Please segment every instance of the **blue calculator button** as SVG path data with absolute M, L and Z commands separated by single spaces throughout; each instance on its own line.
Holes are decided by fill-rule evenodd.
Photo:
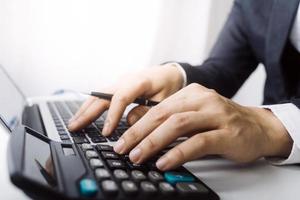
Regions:
M 98 187 L 96 181 L 95 181 L 91 179 L 82 179 L 79 184 L 80 192 L 81 195 L 85 197 L 90 197 L 96 195 L 98 191 Z
M 166 172 L 165 171 L 164 176 L 167 182 L 173 185 L 179 182 L 194 182 L 195 180 L 195 178 L 191 175 L 187 173 L 181 172 L 175 172 L 169 171 L 171 172 Z

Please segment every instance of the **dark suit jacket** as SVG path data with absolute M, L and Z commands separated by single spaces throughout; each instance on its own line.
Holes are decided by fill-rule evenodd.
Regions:
M 255 70 L 259 63 L 263 63 L 265 67 L 267 76 L 264 91 L 264 104 L 274 104 L 288 102 L 293 103 L 300 108 L 300 54 L 289 44 L 289 36 L 297 11 L 299 0 L 236 0 L 233 6 L 230 14 L 208 59 L 201 66 L 192 66 L 186 63 L 180 63 L 183 67 L 187 74 L 188 83 L 195 82 L 216 90 L 222 95 L 231 98 L 237 91 L 250 74 Z

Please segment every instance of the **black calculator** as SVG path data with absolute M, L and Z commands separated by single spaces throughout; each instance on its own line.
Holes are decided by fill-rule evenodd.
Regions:
M 33 199 L 85 199 L 90 200 L 99 199 L 108 200 L 148 199 L 170 199 L 174 200 L 181 199 L 194 199 L 215 200 L 219 199 L 218 195 L 189 171 L 183 167 L 174 170 L 163 172 L 157 169 L 155 165 L 155 158 L 143 164 L 135 164 L 129 161 L 128 155 L 119 155 L 114 152 L 112 146 L 107 144 L 74 143 L 69 144 L 53 141 L 41 134 L 29 128 L 20 125 L 11 135 L 8 152 L 8 162 L 11 181 Z

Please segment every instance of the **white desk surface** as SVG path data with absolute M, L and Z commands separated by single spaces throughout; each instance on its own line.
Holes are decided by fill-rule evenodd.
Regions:
M 262 160 L 250 165 L 238 165 L 229 161 L 221 159 L 205 159 L 207 160 L 195 161 L 187 164 L 186 166 L 204 182 L 219 194 L 222 200 L 241 200 L 239 199 L 248 200 L 258 199 L 273 200 L 292 200 L 300 198 L 300 166 L 283 166 L 279 167 L 270 165 L 266 161 Z M 22 192 L 11 184 L 8 174 L 6 158 L 7 144 L 9 136 L 4 129 L 0 125 L 0 192 L 0 199 L 11 200 L 16 200 L 29 199 Z

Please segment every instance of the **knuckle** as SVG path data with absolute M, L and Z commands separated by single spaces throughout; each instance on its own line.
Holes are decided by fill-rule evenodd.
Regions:
M 204 97 L 207 101 L 214 102 L 219 102 L 221 98 L 219 94 L 218 96 L 218 93 L 213 90 L 210 89 L 206 91 L 204 95 Z
M 157 147 L 157 142 L 155 142 L 153 138 L 149 137 L 147 138 L 146 138 L 144 142 L 145 142 L 146 149 L 147 148 L 153 150 L 155 150 Z
M 113 96 L 113 100 L 121 103 L 127 103 L 129 101 L 128 97 L 127 97 L 123 95 L 116 94 Z
M 185 155 L 183 150 L 179 147 L 175 147 L 174 149 L 173 147 L 172 153 L 172 157 L 176 158 L 178 160 L 184 161 L 185 159 Z
M 156 122 L 160 122 L 165 121 L 168 117 L 169 116 L 169 112 L 167 108 L 160 105 L 156 105 L 158 106 L 155 106 L 149 111 L 152 119 Z
M 192 83 L 188 85 L 189 88 L 196 89 L 200 87 L 200 85 L 196 83 Z
M 177 113 L 172 115 L 171 114 L 170 120 L 171 124 L 172 124 L 177 128 L 175 129 L 180 129 L 186 127 L 189 123 L 190 121 L 188 115 L 179 113 L 179 114 Z
M 139 135 L 137 131 L 132 127 L 133 128 L 128 129 L 126 133 L 127 134 L 123 134 L 125 135 L 123 136 L 125 140 L 130 142 L 133 143 L 134 143 L 139 140 Z

